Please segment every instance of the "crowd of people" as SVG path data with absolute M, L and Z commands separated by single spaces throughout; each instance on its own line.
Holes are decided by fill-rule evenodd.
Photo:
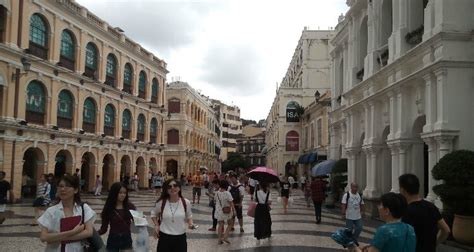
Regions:
M 281 201 L 284 215 L 288 212 L 288 205 L 292 194 L 298 187 L 293 180 L 280 174 L 279 183 L 271 184 L 264 181 L 257 181 L 234 172 L 222 174 L 200 171 L 192 175 L 176 177 L 170 174 L 150 173 L 148 177 L 149 189 L 154 191 L 158 198 L 151 212 L 155 235 L 158 240 L 157 251 L 187 251 L 186 230 L 198 228 L 193 222 L 191 205 L 201 203 L 202 189 L 209 198 L 209 207 L 212 207 L 212 225 L 208 230 L 217 232 L 217 244 L 230 244 L 228 237 L 238 226 L 241 234 L 245 232 L 243 222 L 243 201 L 247 194 L 255 206 L 253 215 L 247 214 L 254 218 L 254 236 L 258 241 L 272 237 L 271 203 L 271 188 L 276 187 L 279 191 L 278 201 Z M 346 228 L 351 242 L 347 244 L 349 251 L 436 251 L 436 245 L 448 238 L 450 229 L 435 206 L 421 197 L 419 193 L 420 183 L 414 174 L 405 174 L 399 177 L 400 194 L 391 192 L 381 196 L 378 206 L 379 217 L 386 223 L 377 228 L 373 238 L 367 246 L 360 248 L 358 241 L 363 228 L 365 202 L 356 183 L 351 183 L 348 191 L 341 196 L 341 217 L 346 223 Z M 41 225 L 40 240 L 47 243 L 46 251 L 82 251 L 82 240 L 95 235 L 93 224 L 96 218 L 96 212 L 80 200 L 81 184 L 80 174 L 76 171 L 74 175 L 65 175 L 59 181 L 51 174 L 41 174 L 36 190 L 36 198 L 33 203 L 35 214 L 33 225 Z M 136 210 L 136 206 L 128 198 L 129 190 L 137 190 L 139 178 L 137 174 L 133 177 L 111 185 L 106 201 L 101 213 L 102 225 L 97 232 L 99 236 L 109 231 L 106 246 L 107 251 L 133 251 L 131 225 L 134 219 L 129 210 Z M 322 222 L 322 206 L 327 194 L 327 182 L 321 177 L 314 177 L 308 180 L 303 175 L 300 179 L 300 184 L 307 206 L 314 205 L 316 225 Z M 5 205 L 9 198 L 10 184 L 4 180 L 6 174 L 0 171 L 0 225 L 5 219 Z M 192 186 L 192 202 L 182 196 L 182 185 Z M 98 175 L 94 187 L 94 195 L 100 195 L 102 182 Z M 75 216 L 81 216 L 76 221 Z

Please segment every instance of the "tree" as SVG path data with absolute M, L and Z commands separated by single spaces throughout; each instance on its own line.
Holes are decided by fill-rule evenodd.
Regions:
M 229 151 L 227 160 L 225 160 L 222 164 L 222 173 L 226 173 L 231 170 L 234 171 L 238 171 L 239 167 L 240 168 L 246 169 L 250 167 L 250 163 L 239 153 L 235 152 L 230 152 Z

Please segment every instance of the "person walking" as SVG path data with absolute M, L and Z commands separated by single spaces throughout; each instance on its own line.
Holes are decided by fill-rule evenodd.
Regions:
M 155 192 L 157 196 L 161 195 L 162 187 L 164 180 L 163 176 L 162 175 L 161 171 L 157 172 L 159 173 L 153 175 L 152 179 Z
M 152 182 L 153 172 L 150 168 L 148 175 L 147 173 L 148 185 L 148 189 L 151 190 L 152 190 L 153 183 Z
M 36 222 L 38 218 L 49 205 L 50 203 L 50 194 L 51 186 L 47 181 L 47 175 L 43 173 L 40 177 L 39 183 L 37 185 L 36 193 L 36 197 L 33 203 L 33 207 L 35 208 L 35 218 L 33 221 L 32 226 L 36 226 L 39 224 Z
M 271 228 L 272 224 L 270 212 L 270 206 L 271 202 L 269 199 L 270 195 L 270 191 L 268 183 L 264 182 L 260 182 L 257 188 L 255 200 L 256 199 L 257 204 L 255 209 L 254 226 L 254 236 L 258 241 L 266 238 L 270 238 L 272 233 Z
M 419 194 L 420 183 L 418 177 L 413 174 L 404 174 L 399 177 L 399 182 L 400 192 L 405 198 L 407 200 L 408 206 L 402 218 L 402 221 L 413 226 L 416 236 L 416 252 L 436 252 L 436 246 L 447 239 L 450 233 L 450 229 L 449 227 L 442 217 L 438 209 L 434 204 L 423 199 Z
M 206 195 L 209 196 L 209 204 L 212 208 L 212 227 L 207 230 L 210 231 L 216 231 L 217 224 L 217 220 L 215 216 L 216 211 L 215 194 L 219 189 L 219 180 L 217 179 L 213 179 L 215 180 L 212 180 L 211 184 L 208 189 L 208 192 L 206 192 Z
M 248 179 L 249 191 L 250 196 L 252 201 L 254 200 L 255 188 L 257 184 L 257 181 L 249 177 Z
M 358 192 L 358 186 L 355 182 L 350 184 L 351 190 L 343 195 L 341 203 L 342 216 L 346 221 L 346 228 L 350 229 L 353 235 L 353 239 L 357 242 L 358 239 L 363 227 L 362 218 L 364 211 L 364 202 L 361 196 Z
M 106 233 L 110 224 L 110 231 L 107 239 L 107 243 L 106 247 L 107 251 L 112 251 L 116 252 L 123 251 L 127 251 L 131 252 L 133 249 L 131 231 L 130 226 L 133 220 L 133 218 L 129 210 L 136 210 L 136 208 L 133 204 L 129 202 L 128 190 L 125 185 L 120 182 L 115 182 L 111 187 L 101 214 L 102 224 L 98 232 L 101 236 Z
M 240 233 L 244 233 L 243 222 L 243 204 L 242 204 L 244 197 L 245 193 L 245 189 L 244 187 L 239 181 L 236 173 L 231 173 L 230 176 L 231 185 L 229 187 L 229 191 L 231 194 L 233 199 L 233 203 L 235 210 L 235 215 L 232 219 L 232 226 L 231 231 L 234 231 L 235 221 L 235 217 L 237 218 L 239 223 L 240 229 Z
M 315 178 L 314 177 L 312 182 L 311 183 L 311 195 L 315 210 L 316 222 L 316 224 L 320 224 L 321 222 L 322 203 L 324 202 L 325 198 L 326 187 L 326 183 L 324 182 L 320 176 L 319 176 Z
M 307 182 L 309 183 L 305 183 L 305 186 L 303 190 L 304 191 L 304 195 L 307 206 L 309 209 L 312 199 L 311 194 L 312 196 L 311 189 L 311 183 Z
M 289 175 L 287 179 L 290 184 L 291 188 L 291 189 L 295 189 L 297 188 L 297 184 L 295 188 L 295 180 L 293 176 L 291 175 Z
M 369 245 L 361 249 L 356 245 L 351 245 L 347 250 L 353 252 L 351 251 L 359 252 L 363 251 L 374 252 L 415 252 L 416 248 L 416 237 L 414 229 L 411 225 L 401 222 L 401 218 L 407 207 L 407 203 L 405 199 L 402 195 L 391 192 L 381 196 L 381 202 L 378 206 L 379 217 L 386 223 L 379 227 L 378 227 Z
M 284 214 L 288 213 L 287 212 L 288 206 L 288 201 L 291 190 L 291 183 L 289 182 L 287 176 L 283 177 L 283 181 L 281 183 L 280 181 L 281 195 L 280 194 L 281 198 L 282 201 Z
M 0 171 L 0 224 L 4 224 L 3 223 L 6 219 L 5 213 L 6 211 L 6 204 L 12 199 L 11 196 L 11 186 L 9 182 L 5 180 L 6 173 L 4 171 Z
M 306 175 L 303 173 L 300 178 L 301 188 L 302 191 L 304 192 L 307 181 Z
M 198 228 L 193 224 L 192 213 L 189 200 L 184 198 L 181 191 L 181 186 L 177 180 L 172 179 L 164 182 L 162 193 L 151 212 L 151 217 L 154 224 L 155 235 L 158 240 L 157 248 L 157 252 L 187 252 L 186 227 L 193 229 Z
M 53 173 L 49 173 L 47 179 L 48 183 L 49 183 L 51 188 L 50 189 L 50 194 L 49 192 L 50 198 L 50 204 L 56 204 L 57 198 L 57 183 Z
M 48 208 L 41 216 L 38 220 L 41 229 L 40 236 L 40 240 L 47 243 L 45 251 L 65 251 L 80 252 L 85 251 L 83 245 L 82 241 L 93 235 L 93 224 L 96 218 L 96 213 L 92 210 L 88 204 L 81 202 L 79 189 L 80 185 L 80 181 L 78 176 L 70 175 L 64 175 L 59 182 L 58 187 L 58 192 L 59 202 L 55 205 Z M 70 220 L 79 223 L 67 228 L 62 227 L 60 223 L 66 223 Z M 76 218 L 73 217 L 80 216 Z
M 102 178 L 101 180 L 100 175 L 98 175 L 96 176 L 95 187 L 95 191 L 94 195 L 96 196 L 100 196 L 101 195 L 102 187 Z
M 199 172 L 195 172 L 197 173 L 193 176 L 192 180 L 193 192 L 192 190 L 193 196 L 193 204 L 195 204 L 196 197 L 197 195 L 197 204 L 201 203 L 200 202 L 201 192 L 203 184 L 203 179 Z
M 215 215 L 218 222 L 218 245 L 225 243 L 230 244 L 228 238 L 232 225 L 233 215 L 235 214 L 235 210 L 233 204 L 233 199 L 231 193 L 228 191 L 229 185 L 228 181 L 224 180 L 219 180 L 219 190 L 215 194 L 216 210 Z M 227 227 L 224 232 L 224 225 L 227 221 Z
M 134 176 L 132 180 L 133 190 L 137 192 L 139 191 L 139 182 L 140 178 L 137 172 L 136 173 L 135 171 Z

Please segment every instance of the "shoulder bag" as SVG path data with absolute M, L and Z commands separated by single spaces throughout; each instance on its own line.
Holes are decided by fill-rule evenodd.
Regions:
M 223 207 L 223 205 L 221 201 L 219 196 L 219 192 L 216 193 L 218 194 L 216 194 L 222 208 L 222 212 L 225 214 L 227 214 L 231 213 L 231 207 L 229 206 Z
M 86 238 L 86 251 L 92 252 L 96 252 L 100 250 L 100 249 L 104 247 L 104 243 L 101 237 L 98 233 L 96 229 L 93 226 L 93 233 L 91 237 Z M 84 224 L 84 217 L 85 219 L 84 212 L 84 203 L 81 203 L 82 213 L 82 224 Z

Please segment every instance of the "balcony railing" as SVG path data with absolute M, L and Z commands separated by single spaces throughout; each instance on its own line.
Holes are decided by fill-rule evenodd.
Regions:
M 156 103 L 157 105 L 158 101 L 158 97 L 156 96 L 152 96 L 151 98 L 151 102 L 154 103 Z
M 26 111 L 26 114 L 25 119 L 27 122 L 44 125 L 44 114 L 42 113 L 31 111 Z
M 83 127 L 82 127 L 85 132 L 91 133 L 95 133 L 95 130 L 96 124 L 94 123 L 83 122 Z
M 122 91 L 123 91 L 127 93 L 132 94 L 132 87 L 129 85 L 124 84 Z
M 115 132 L 114 133 L 115 129 L 114 127 L 106 126 L 104 128 L 104 134 L 108 136 L 114 136 Z
M 90 78 L 95 80 L 96 78 L 96 70 L 91 68 L 87 66 L 85 67 L 85 71 L 83 75 Z
M 31 41 L 30 40 L 29 45 L 28 53 L 34 55 L 38 57 L 46 60 L 47 58 L 48 51 L 47 48 L 37 44 Z
M 115 87 L 115 78 L 111 76 L 107 75 L 106 74 L 106 79 L 104 84 L 109 85 L 107 86 Z
M 68 58 L 61 55 L 60 57 L 60 61 L 59 61 L 58 65 L 66 68 L 73 71 L 75 70 L 75 62 L 72 60 Z
M 130 139 L 131 131 L 126 129 L 123 129 L 122 132 L 122 137 L 126 139 Z
M 144 133 L 137 133 L 137 140 L 141 141 L 142 143 L 145 139 L 145 137 Z
M 424 27 L 422 24 L 420 27 L 416 29 L 411 32 L 407 33 L 405 37 L 406 42 L 411 45 L 416 45 L 422 42 L 422 38 L 424 31 Z
M 141 90 L 139 90 L 139 95 L 137 96 L 143 99 L 145 99 L 146 95 L 145 91 Z
M 157 136 L 152 136 L 154 135 L 150 136 L 150 143 L 157 143 Z
M 70 129 L 72 128 L 72 119 L 70 118 L 58 117 L 57 120 L 57 125 L 59 128 Z

